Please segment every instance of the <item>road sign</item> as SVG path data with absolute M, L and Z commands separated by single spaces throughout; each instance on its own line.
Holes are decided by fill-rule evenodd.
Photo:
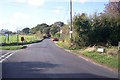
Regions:
M 104 52 L 104 48 L 98 48 L 97 50 L 98 52 L 102 52 L 103 53 Z
M 21 37 L 21 41 L 24 41 L 24 37 Z
M 61 35 L 62 34 L 62 30 L 60 30 Z
M 8 34 L 5 34 L 5 37 L 8 38 Z
M 68 32 L 71 34 L 74 32 L 72 31 Z

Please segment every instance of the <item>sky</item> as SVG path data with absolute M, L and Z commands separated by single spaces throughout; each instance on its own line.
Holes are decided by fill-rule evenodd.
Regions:
M 46 23 L 49 25 L 53 24 L 54 22 L 61 21 L 65 23 L 67 23 L 69 20 L 69 15 L 70 17 L 69 10 L 70 12 L 69 5 L 70 7 L 69 1 L 71 0 L 0 0 L 0 30 L 3 29 L 8 29 L 10 31 L 22 30 L 23 28 L 27 27 L 31 28 L 36 26 L 37 24 Z M 103 12 L 104 8 L 105 8 L 105 4 L 107 4 L 109 0 L 72 0 L 73 4 L 73 15 L 80 13 L 87 13 L 89 15 L 94 13 L 95 12 Z

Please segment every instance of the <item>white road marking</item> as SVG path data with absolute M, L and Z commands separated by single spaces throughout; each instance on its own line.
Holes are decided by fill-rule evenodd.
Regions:
M 7 59 L 15 53 L 18 51 L 13 51 L 15 52 L 9 52 L 2 56 L 0 58 L 1 59 L 0 62 L 1 63 Z M 6 57 L 5 58 L 5 56 L 6 56 Z M 2 58 L 3 58 L 3 59 L 2 60 Z
M 0 59 L 1 59 L 7 55 L 11 53 L 12 52 L 9 52 L 5 54 L 1 56 L 0 55 Z

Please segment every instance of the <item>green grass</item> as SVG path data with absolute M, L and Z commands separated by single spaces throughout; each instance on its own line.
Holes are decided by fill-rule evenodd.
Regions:
M 16 50 L 25 48 L 25 46 L 0 46 L 0 49 L 5 50 Z
M 65 49 L 69 49 L 69 47 L 70 46 L 66 45 L 65 41 L 64 43 L 60 41 L 59 40 L 56 44 L 61 47 Z
M 0 43 L 5 43 L 5 45 L 1 46 L 0 45 L 0 49 L 5 50 L 15 50 L 24 48 L 24 46 L 23 47 L 22 44 L 21 37 L 24 37 L 25 41 L 24 40 L 24 45 L 27 44 L 30 44 L 35 43 L 43 39 L 41 38 L 38 36 L 38 37 L 34 35 L 19 35 L 19 39 L 18 44 L 17 46 L 17 35 L 9 35 L 9 42 L 8 39 L 5 38 L 5 36 L 0 35 Z M 10 47 L 9 48 L 9 46 L 10 46 Z
M 99 53 L 95 52 L 90 52 L 86 51 L 82 53 L 83 55 L 88 57 L 92 59 L 101 64 L 105 64 L 110 67 L 118 69 L 118 57 L 109 57 Z
M 80 49 L 76 50 L 71 50 L 71 52 L 75 53 L 75 54 L 83 56 L 88 58 L 96 62 L 97 63 L 105 65 L 116 70 L 118 69 L 118 56 L 110 56 L 104 55 L 94 51 L 88 52 L 90 51 L 85 51 L 85 49 Z M 69 49 L 70 48 L 66 48 L 64 44 L 61 42 L 57 42 L 57 45 L 65 49 Z M 120 65 L 119 64 L 119 66 L 120 66 Z
M 6 42 L 5 41 L 5 37 L 1 35 L 0 36 L 0 43 Z
M 17 35 L 10 35 L 9 38 L 9 42 L 8 39 L 5 38 L 5 36 L 0 35 L 0 43 L 13 43 L 17 42 Z M 21 44 L 22 40 L 21 42 L 21 37 L 24 37 L 25 41 L 23 42 L 28 42 L 36 40 L 40 40 L 42 38 L 38 37 L 34 36 L 36 35 L 19 35 L 19 41 Z

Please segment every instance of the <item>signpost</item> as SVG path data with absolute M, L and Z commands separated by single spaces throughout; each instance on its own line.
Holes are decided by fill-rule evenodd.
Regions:
M 19 39 L 19 35 L 17 33 L 17 44 L 18 46 Z
M 9 43 L 9 34 L 5 34 L 5 42 L 8 42 L 6 41 L 7 39 Z
M 5 34 L 5 37 L 8 38 L 8 34 Z
M 104 48 L 98 48 L 97 51 L 103 53 L 105 51 Z
M 21 37 L 22 44 L 23 46 L 24 38 L 24 37 Z
M 120 52 L 120 42 L 118 42 L 118 49 Z

